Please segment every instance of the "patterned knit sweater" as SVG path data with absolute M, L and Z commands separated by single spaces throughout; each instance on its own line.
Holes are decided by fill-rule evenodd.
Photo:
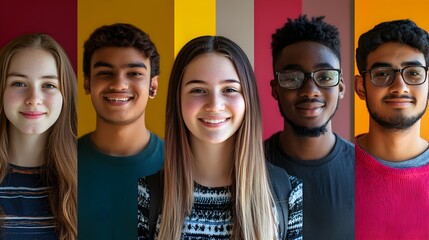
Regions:
M 183 228 L 181 240 L 209 239 L 214 240 L 223 240 L 230 239 L 232 231 L 232 221 L 233 211 L 232 213 L 231 191 L 229 187 L 223 187 L 209 188 L 195 183 L 194 192 L 194 203 L 191 214 L 186 217 Z M 302 239 L 301 235 L 302 227 L 302 183 L 296 177 L 290 176 L 290 180 L 292 185 L 292 190 L 289 199 L 289 217 L 287 239 L 292 240 Z M 148 239 L 149 231 L 148 220 L 150 196 L 149 188 L 145 178 L 139 179 L 138 196 L 138 239 Z M 160 218 L 156 227 L 159 228 Z
M 3 180 L 0 184 L 0 208 L 3 213 L 0 217 L 0 239 L 18 239 L 22 240 L 27 239 L 59 239 L 55 230 L 55 220 L 51 212 L 50 205 L 48 199 L 48 194 L 51 188 L 47 186 L 41 175 L 42 167 L 21 167 L 9 164 L 9 171 Z
M 429 239 L 429 164 L 422 167 L 401 169 L 389 167 L 382 164 L 364 150 L 357 143 L 355 145 L 356 155 L 356 240 L 370 240 L 374 239 L 381 240 L 411 239 L 416 240 L 425 240 Z

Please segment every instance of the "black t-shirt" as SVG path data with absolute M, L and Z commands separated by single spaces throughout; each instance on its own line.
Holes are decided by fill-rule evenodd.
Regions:
M 355 156 L 354 145 L 340 137 L 336 135 L 336 142 L 334 147 L 329 154 L 322 159 L 316 160 L 300 160 L 291 158 L 281 151 L 279 137 L 280 131 L 265 141 L 265 152 L 268 161 L 276 165 L 285 169 L 289 174 L 297 177 L 303 181 L 304 199 L 303 198 L 304 208 L 303 240 L 349 240 L 355 238 L 354 224 L 355 222 L 354 206 L 355 178 Z

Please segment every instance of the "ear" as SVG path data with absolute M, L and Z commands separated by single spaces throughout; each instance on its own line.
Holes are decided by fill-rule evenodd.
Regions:
M 277 91 L 278 85 L 276 81 L 276 79 L 275 81 L 274 79 L 270 81 L 271 91 L 271 93 L 274 99 L 278 100 L 278 95 Z
M 364 81 L 363 77 L 360 75 L 355 75 L 354 79 L 355 89 L 356 94 L 358 95 L 361 100 L 366 100 L 366 96 L 365 92 Z
M 91 90 L 90 92 L 90 82 L 88 77 L 85 77 L 84 80 L 84 86 L 85 94 L 88 94 L 86 95 L 90 94 Z
M 150 82 L 149 94 L 149 98 L 154 99 L 157 93 L 158 87 L 158 80 L 159 76 L 157 75 L 153 77 L 152 78 Z
M 345 86 L 343 78 L 341 77 L 339 84 L 339 99 L 343 99 L 344 97 L 345 92 L 346 88 L 346 86 Z

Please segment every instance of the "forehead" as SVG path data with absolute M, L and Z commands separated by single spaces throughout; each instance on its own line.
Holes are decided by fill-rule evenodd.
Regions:
M 407 45 L 402 43 L 393 42 L 389 42 L 381 45 L 373 51 L 368 54 L 367 61 L 367 68 L 369 68 L 375 63 L 386 63 L 391 65 L 395 67 L 399 67 L 404 65 L 404 63 L 411 62 L 419 62 L 423 65 L 426 65 L 424 54 L 418 50 Z
M 300 66 L 303 70 L 310 71 L 315 70 L 316 66 L 323 64 L 328 64 L 334 68 L 340 68 L 340 64 L 339 60 L 332 50 L 324 45 L 316 42 L 310 41 L 302 41 L 290 45 L 283 48 L 274 66 L 276 71 L 283 69 L 286 65 L 295 65 Z
M 12 57 L 10 61 L 8 69 L 8 73 L 12 72 L 27 75 L 55 75 L 57 71 L 57 64 L 55 59 L 51 53 L 43 49 L 39 48 L 33 48 L 24 48 L 16 52 Z
M 115 67 L 119 67 L 130 63 L 143 62 L 149 69 L 150 65 L 150 61 L 148 57 L 142 52 L 141 52 L 135 48 L 131 47 L 106 47 L 98 49 L 94 52 L 91 58 L 91 69 L 95 63 L 100 62 L 105 62 L 110 64 Z
M 192 60 L 186 67 L 184 71 L 183 81 L 196 80 L 219 80 L 234 79 L 238 80 L 238 76 L 235 67 L 230 59 L 225 55 L 220 53 L 214 52 L 206 53 L 199 55 Z

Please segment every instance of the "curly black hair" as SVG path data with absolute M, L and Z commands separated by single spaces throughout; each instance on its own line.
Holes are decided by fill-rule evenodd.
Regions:
M 115 23 L 117 24 L 107 25 L 97 28 L 90 36 L 84 45 L 83 65 L 84 77 L 90 77 L 90 64 L 92 56 L 96 50 L 106 47 L 132 47 L 143 53 L 150 59 L 151 69 L 151 77 L 159 75 L 160 71 L 159 67 L 160 57 L 158 52 L 153 42 L 150 40 L 149 35 L 140 29 L 130 24 L 122 23 Z
M 276 31 L 272 36 L 272 41 L 271 45 L 272 49 L 273 69 L 275 72 L 274 66 L 277 59 L 284 48 L 292 44 L 303 41 L 313 41 L 324 45 L 333 51 L 333 52 L 337 57 L 340 62 L 341 60 L 339 31 L 336 27 L 323 21 L 324 16 L 313 17 L 309 20 L 306 15 L 302 15 L 294 20 L 288 18 L 284 26 L 276 30 Z
M 426 63 L 427 64 L 429 59 L 428 55 L 429 49 L 429 37 L 427 32 L 419 27 L 412 21 L 407 19 L 398 20 L 383 22 L 375 26 L 374 28 L 363 34 L 359 37 L 358 46 L 356 50 L 356 59 L 358 70 L 362 76 L 362 71 L 366 70 L 367 61 L 367 57 L 369 53 L 377 49 L 381 45 L 388 42 L 396 42 L 405 44 L 415 49 L 424 54 Z

